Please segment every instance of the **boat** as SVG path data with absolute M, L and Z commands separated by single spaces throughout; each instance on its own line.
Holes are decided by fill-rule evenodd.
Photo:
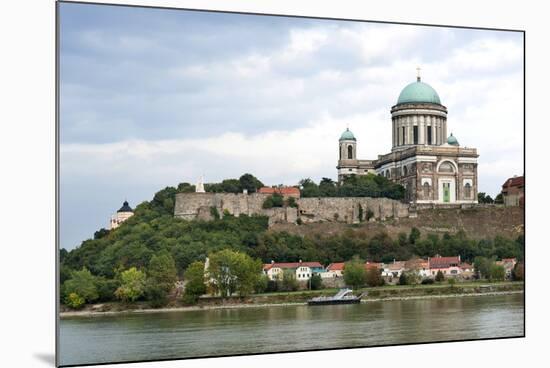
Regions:
M 360 303 L 362 295 L 358 296 L 354 296 L 352 293 L 352 289 L 346 288 L 344 289 L 340 289 L 338 293 L 333 296 L 322 296 L 313 298 L 308 301 L 308 305 L 325 305 L 346 304 L 353 304 Z

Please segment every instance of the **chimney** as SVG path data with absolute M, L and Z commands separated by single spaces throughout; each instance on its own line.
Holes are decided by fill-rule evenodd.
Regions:
M 248 190 L 247 189 L 243 189 L 243 194 L 248 194 Z
M 301 258 L 299 261 L 300 265 L 302 262 Z
M 274 264 L 274 260 L 271 260 L 271 264 Z

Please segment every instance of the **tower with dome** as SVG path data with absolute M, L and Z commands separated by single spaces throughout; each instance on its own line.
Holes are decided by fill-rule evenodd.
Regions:
M 377 159 L 370 160 L 357 158 L 357 139 L 349 129 L 343 132 L 339 140 L 338 180 L 342 182 L 347 175 L 366 175 L 370 173 L 381 175 L 405 187 L 405 201 L 419 205 L 469 204 L 477 202 L 478 177 L 477 172 L 477 160 L 479 156 L 476 149 L 460 145 L 457 138 L 452 133 L 448 136 L 447 121 L 447 108 L 443 105 L 437 92 L 418 75 L 416 81 L 407 85 L 400 93 L 397 102 L 391 109 L 392 148 L 390 153 L 379 155 Z

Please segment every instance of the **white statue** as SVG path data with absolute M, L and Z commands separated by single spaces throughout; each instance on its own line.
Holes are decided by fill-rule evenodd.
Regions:
M 204 181 L 203 177 L 201 176 L 196 186 L 196 193 L 205 193 L 204 185 L 203 181 Z

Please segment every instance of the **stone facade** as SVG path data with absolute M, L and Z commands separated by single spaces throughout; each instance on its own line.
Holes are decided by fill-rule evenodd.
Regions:
M 188 220 L 197 219 L 212 220 L 212 208 L 216 209 L 219 214 L 226 212 L 234 216 L 245 215 L 263 215 L 269 217 L 269 223 L 295 223 L 300 219 L 303 223 L 329 221 L 351 223 L 358 223 L 362 221 L 409 217 L 408 205 L 398 201 L 385 198 L 369 198 L 363 197 L 341 198 L 326 197 L 320 198 L 303 198 L 296 200 L 297 207 L 288 207 L 264 209 L 262 206 L 265 200 L 270 195 L 257 193 L 249 194 L 214 193 L 178 193 L 176 197 L 174 216 Z
M 348 129 L 343 133 L 339 141 L 338 178 L 340 182 L 348 175 L 365 175 L 372 173 L 383 176 L 404 186 L 406 190 L 405 201 L 413 204 L 426 205 L 473 204 L 477 203 L 477 190 L 478 186 L 477 163 L 477 149 L 460 146 L 456 138 L 452 134 L 447 138 L 447 108 L 441 104 L 436 92 L 429 86 L 421 82 L 419 75 L 416 83 L 412 83 L 403 90 L 397 104 L 391 108 L 392 124 L 392 151 L 388 154 L 380 155 L 374 160 L 361 160 L 356 157 L 357 139 Z

